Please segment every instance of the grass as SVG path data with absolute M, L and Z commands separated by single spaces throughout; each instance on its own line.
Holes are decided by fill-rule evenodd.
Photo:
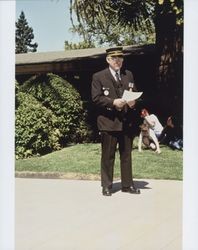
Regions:
M 23 171 L 34 172 L 45 172 L 68 173 L 83 174 L 87 175 L 91 174 L 100 176 L 100 155 L 101 151 L 100 144 L 93 144 L 79 144 L 67 147 L 59 151 L 54 152 L 44 156 L 38 157 L 34 157 L 26 159 L 22 159 L 16 160 L 16 171 L 19 172 Z M 162 154 L 157 154 L 150 150 L 145 150 L 141 153 L 138 152 L 136 143 L 134 143 L 134 148 L 132 152 L 133 174 L 134 178 L 171 179 L 178 180 L 182 180 L 183 166 L 183 152 L 179 151 L 173 150 L 165 146 L 161 146 Z M 117 152 L 116 157 L 114 175 L 116 177 L 120 177 L 119 156 Z

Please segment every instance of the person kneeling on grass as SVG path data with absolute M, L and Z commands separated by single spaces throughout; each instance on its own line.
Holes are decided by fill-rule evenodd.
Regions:
M 148 110 L 144 108 L 141 111 L 140 117 L 144 119 L 143 124 L 142 126 L 146 127 L 147 125 L 148 131 L 148 139 L 153 141 L 148 144 L 151 149 L 156 150 L 157 153 L 161 153 L 161 152 L 158 139 L 160 136 L 163 130 L 163 127 L 156 115 L 152 114 L 149 114 Z M 139 137 L 139 152 L 141 152 L 141 145 L 142 137 L 146 137 L 144 136 L 143 135 L 143 131 L 141 127 L 141 131 Z
M 153 130 L 149 128 L 149 125 L 144 121 L 142 125 L 140 127 L 141 131 L 139 135 L 138 146 L 138 151 L 141 152 L 142 152 L 142 144 L 148 148 L 149 148 L 156 151 L 154 152 L 160 153 L 162 153 L 161 152 L 158 140 Z

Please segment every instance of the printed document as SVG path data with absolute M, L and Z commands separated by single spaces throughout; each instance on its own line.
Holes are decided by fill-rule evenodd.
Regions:
M 134 92 L 126 90 L 125 89 L 122 97 L 122 99 L 123 99 L 128 102 L 128 101 L 132 101 L 137 99 L 144 93 L 142 92 Z

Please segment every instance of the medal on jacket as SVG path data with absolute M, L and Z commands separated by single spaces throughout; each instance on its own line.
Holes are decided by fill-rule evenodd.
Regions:
M 129 90 L 129 91 L 133 91 L 134 83 L 129 82 L 128 84 Z
M 103 92 L 105 96 L 108 96 L 109 94 L 109 88 L 107 88 L 103 87 L 102 90 L 103 88 Z

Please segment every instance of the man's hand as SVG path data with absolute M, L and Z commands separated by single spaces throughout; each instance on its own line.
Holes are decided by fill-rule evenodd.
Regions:
M 116 109 L 121 110 L 126 103 L 126 101 L 120 98 L 116 99 L 114 99 L 113 104 L 114 105 Z
M 130 108 L 133 108 L 134 107 L 136 103 L 134 99 L 133 101 L 128 101 L 127 104 Z

